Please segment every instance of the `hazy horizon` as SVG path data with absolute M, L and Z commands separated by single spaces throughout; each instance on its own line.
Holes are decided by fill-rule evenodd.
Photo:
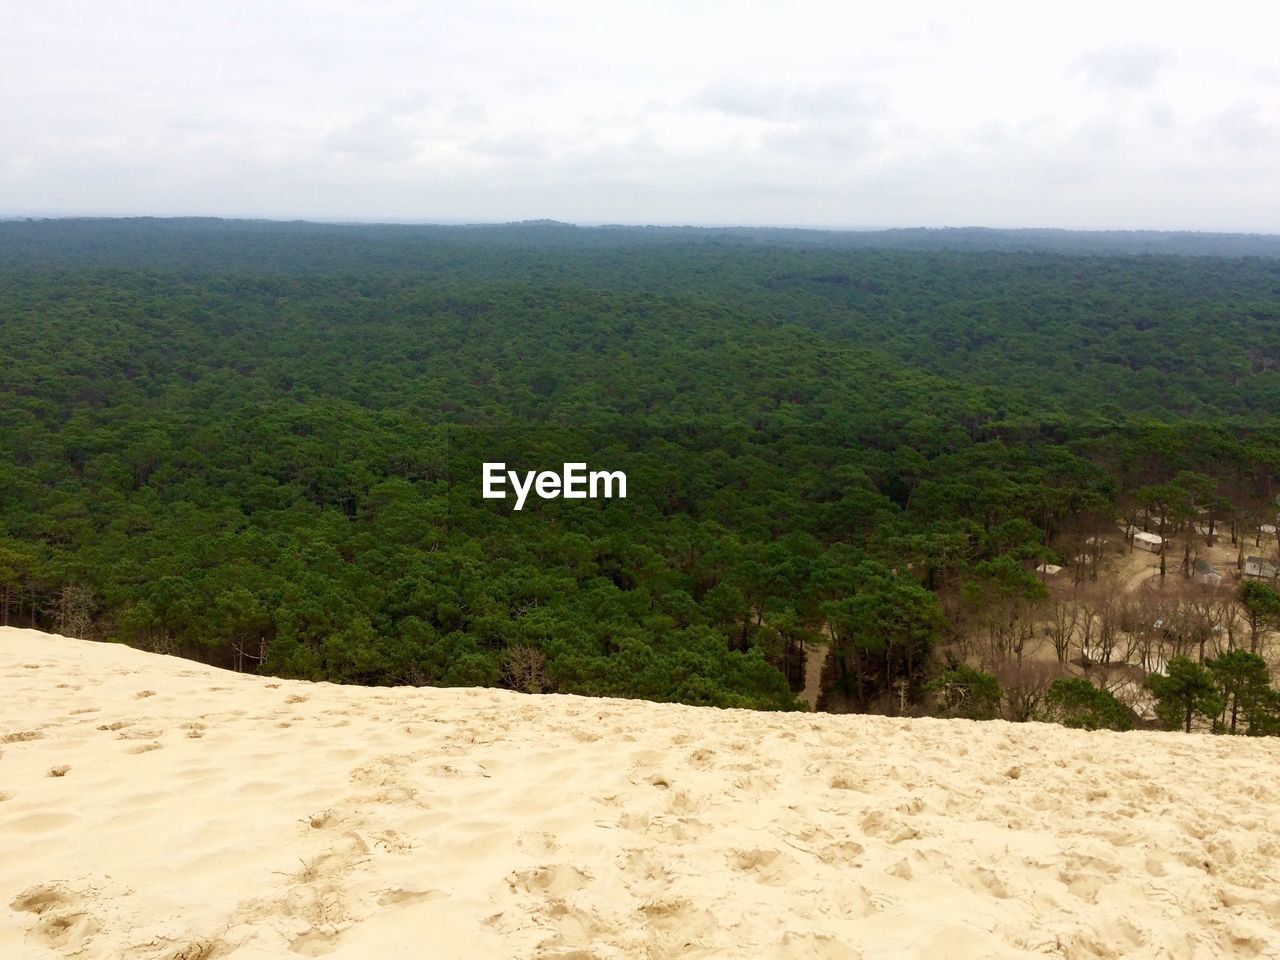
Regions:
M 612 228 L 635 229 L 752 230 L 788 230 L 833 233 L 875 233 L 897 231 L 990 231 L 996 233 L 1014 233 L 1018 232 L 1195 234 L 1252 237 L 1280 237 L 1280 231 L 1219 230 L 1188 228 L 1145 228 L 1141 227 L 1079 228 L 1038 224 L 1019 227 L 997 227 L 979 223 L 886 225 L 880 224 L 831 225 L 796 223 L 698 222 L 661 222 L 598 220 L 570 221 L 552 217 L 473 219 L 423 219 L 292 217 L 190 213 L 161 214 L 133 213 L 111 214 L 77 213 L 11 213 L 0 211 L 0 222 L 100 220 L 217 220 L 229 223 L 309 224 L 318 226 L 495 227 L 543 223 L 586 229 Z
M 739 226 L 850 230 L 977 225 L 993 229 L 1134 230 L 1280 234 L 1280 77 L 1271 40 L 1280 30 L 1280 10 L 1229 0 L 1212 12 L 1140 1 L 1118 7 L 1090 0 L 1062 13 L 996 0 L 957 4 L 926 0 L 893 10 L 804 1 L 783 10 L 766 3 L 664 2 L 637 12 L 561 0 L 530 9 L 518 3 L 314 0 L 165 7 L 129 0 L 102 7 L 55 0 L 7 7 L 0 53 L 0 214 L 11 216 L 192 216 L 336 222 L 486 223 L 545 218 L 584 224 Z

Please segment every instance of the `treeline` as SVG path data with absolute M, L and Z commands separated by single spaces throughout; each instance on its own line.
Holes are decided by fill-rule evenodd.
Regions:
M 1154 711 L 1162 728 L 1190 733 L 1193 728 L 1219 734 L 1280 737 L 1280 693 L 1273 688 L 1270 668 L 1260 655 L 1236 648 L 1199 662 L 1190 657 L 1176 656 L 1146 676 L 1144 685 L 1154 697 Z M 1125 731 L 1135 728 L 1135 712 L 1113 692 L 1082 677 L 1058 677 L 1051 682 L 1026 684 L 1028 674 L 1046 675 L 1041 665 L 1021 665 L 1022 675 L 1015 674 L 1012 687 L 1003 686 L 996 675 L 952 659 L 929 686 L 939 695 L 938 711 L 943 715 L 977 720 L 1006 719 L 1017 721 L 1040 720 L 1079 729 Z
M 572 228 L 416 232 L 203 224 L 198 231 L 136 222 L 61 226 L 6 224 L 0 239 L 0 618 L 99 636 L 247 670 L 360 683 L 482 684 L 734 706 L 794 709 L 806 639 L 833 643 L 836 686 L 856 709 L 919 712 L 938 692 L 938 648 L 1021 591 L 1036 591 L 1035 563 L 1067 557 L 1124 515 L 1208 518 L 1243 528 L 1274 512 L 1280 402 L 1278 261 L 817 249 L 715 238 L 575 240 Z M 627 501 L 534 502 L 519 514 L 479 496 L 481 461 L 539 470 L 573 460 L 628 473 Z
M 142 217 L 117 219 L 84 218 L 0 220 L 0 243 L 25 261 L 64 262 L 74 259 L 128 266 L 143 259 L 150 264 L 208 263 L 224 251 L 231 265 L 264 254 L 304 259 L 328 251 L 349 265 L 381 243 L 380 263 L 404 263 L 398 257 L 443 243 L 456 247 L 471 243 L 492 253 L 495 247 L 561 247 L 579 251 L 590 248 L 615 249 L 685 243 L 818 250 L 943 250 L 1121 256 L 1156 255 L 1190 257 L 1280 257 L 1280 234 L 1232 234 L 1179 231 L 1087 231 L 1056 229 L 912 228 L 849 231 L 766 227 L 716 227 L 608 225 L 585 227 L 552 220 L 447 226 L 420 224 L 328 224 L 315 222 Z M 277 241 L 287 234 L 290 249 L 282 249 Z

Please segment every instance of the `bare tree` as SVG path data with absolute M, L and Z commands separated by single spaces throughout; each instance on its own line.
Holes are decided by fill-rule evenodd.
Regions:
M 1118 631 L 1114 659 L 1119 663 L 1134 664 L 1141 662 L 1148 644 L 1149 630 L 1141 598 L 1122 594 L 1117 600 L 1117 611 Z
M 1005 662 L 996 668 L 995 675 L 998 679 L 1004 700 L 1005 719 L 1015 722 L 1026 722 L 1034 717 L 1052 682 L 1065 673 L 1060 664 L 1032 661 Z
M 544 692 L 550 686 L 550 678 L 545 667 L 545 655 L 535 647 L 522 645 L 509 647 L 503 657 L 502 675 L 511 688 L 519 692 L 535 694 Z
M 1193 586 L 1188 592 L 1185 601 L 1190 619 L 1195 625 L 1194 635 L 1201 650 L 1201 659 L 1218 656 L 1231 647 L 1227 623 L 1229 610 L 1234 612 L 1234 592 L 1228 587 L 1206 584 Z M 1229 619 L 1234 620 L 1234 614 Z
M 1049 621 L 1046 630 L 1051 639 L 1058 663 L 1066 663 L 1081 619 L 1081 613 L 1078 601 L 1072 596 L 1057 594 L 1052 596 L 1048 606 Z
M 247 661 L 251 661 L 259 667 L 266 659 L 269 643 L 265 634 L 254 637 L 239 636 L 232 638 L 231 642 L 233 654 L 233 668 L 238 672 L 243 672 Z
M 181 652 L 181 643 L 168 632 L 161 630 L 146 632 L 137 638 L 136 645 L 139 649 L 149 652 L 171 656 L 179 656 Z
M 96 594 L 91 586 L 80 584 L 66 584 L 61 590 L 56 598 L 54 611 L 56 624 L 59 632 L 65 636 L 83 639 L 92 624 L 92 615 L 97 605 Z
M 1187 643 L 1194 651 L 1199 662 L 1203 663 L 1206 658 L 1214 656 L 1218 653 L 1220 626 L 1217 621 L 1216 605 L 1211 588 L 1188 589 L 1181 603 L 1182 617 Z
M 1095 533 L 1086 538 L 1083 548 L 1078 558 L 1082 568 L 1087 568 L 1090 581 L 1097 581 L 1099 574 L 1099 569 L 1109 541 L 1103 533 L 1103 528 L 1100 524 Z
M 1082 625 L 1080 633 L 1082 658 L 1087 663 L 1108 663 L 1112 661 L 1120 631 L 1123 608 L 1122 598 L 1117 584 L 1098 584 L 1100 585 L 1081 594 L 1080 610 Z
M 1132 664 L 1119 664 L 1108 667 L 1091 675 L 1090 679 L 1099 687 L 1109 693 L 1131 710 L 1136 710 L 1146 696 L 1144 682 L 1145 678 L 1151 671 Z
M 1100 505 L 1080 510 L 1072 516 L 1058 544 L 1059 552 L 1069 558 L 1067 565 L 1071 571 L 1073 581 L 1078 587 L 1084 580 L 1097 581 L 1100 564 L 1105 554 L 1114 514 L 1110 507 Z
M 1227 650 L 1240 648 L 1240 635 L 1244 625 L 1235 590 L 1229 588 L 1219 589 L 1217 620 L 1222 627 L 1225 635 Z
M 1140 667 L 1147 673 L 1157 670 L 1164 661 L 1163 641 L 1165 625 L 1169 616 L 1167 599 L 1162 595 L 1154 592 L 1143 591 L 1129 599 L 1128 635 L 1130 639 L 1128 661 Z
M 1036 604 L 1032 601 L 1019 598 L 1006 600 L 981 613 L 980 624 L 987 640 L 984 662 L 989 665 L 1001 663 L 1010 659 L 1020 661 L 1026 651 L 1028 642 L 1035 637 Z

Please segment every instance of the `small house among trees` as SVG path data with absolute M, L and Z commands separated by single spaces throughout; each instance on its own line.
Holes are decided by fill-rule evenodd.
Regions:
M 1134 546 L 1152 553 L 1161 553 L 1164 543 L 1164 538 L 1156 534 L 1143 531 L 1135 531 L 1132 535 Z
M 1206 561 L 1202 559 L 1196 559 L 1193 565 L 1193 576 L 1196 582 L 1214 586 L 1221 584 L 1224 575 Z
M 1275 580 L 1280 576 L 1280 570 L 1275 562 L 1260 557 L 1250 556 L 1245 561 L 1243 570 L 1244 576 L 1260 579 Z

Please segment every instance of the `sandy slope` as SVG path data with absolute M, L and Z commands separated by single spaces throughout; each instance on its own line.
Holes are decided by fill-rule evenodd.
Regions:
M 1280 956 L 1280 742 L 1143 734 L 1083 734 L 1045 726 L 748 713 L 478 690 L 362 689 L 244 677 L 118 647 L 5 629 L 0 639 L 0 958 L 249 958 L 329 955 L 334 958 L 683 957 L 795 958 Z

